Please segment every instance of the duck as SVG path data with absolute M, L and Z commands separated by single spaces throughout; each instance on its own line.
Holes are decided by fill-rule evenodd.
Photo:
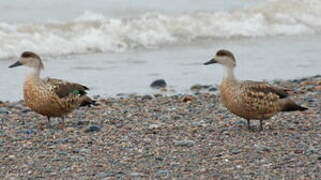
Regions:
M 87 96 L 87 92 L 89 88 L 81 84 L 53 78 L 41 78 L 40 75 L 43 69 L 44 69 L 44 65 L 40 56 L 33 52 L 29 51 L 24 51 L 21 55 L 18 61 L 8 67 L 13 68 L 21 66 L 25 66 L 32 69 L 26 77 L 23 86 L 23 96 L 25 104 L 32 110 L 37 113 L 47 117 L 48 123 L 50 126 L 50 119 L 53 117 L 58 117 L 62 119 L 62 121 L 60 124 L 63 129 L 64 125 L 64 117 L 73 111 L 77 108 L 81 106 L 86 106 L 97 105 L 96 101 Z
M 259 130 L 262 131 L 263 129 L 263 121 L 269 119 L 273 116 L 280 112 L 300 111 L 304 111 L 308 109 L 297 104 L 290 98 L 290 95 L 293 90 L 287 88 L 277 87 L 273 86 L 266 82 L 260 81 L 242 80 L 238 80 L 235 75 L 234 70 L 236 66 L 236 60 L 234 54 L 230 51 L 225 49 L 221 49 L 216 52 L 215 56 L 208 61 L 203 65 L 218 64 L 223 65 L 225 73 L 221 82 L 219 86 L 220 98 L 221 103 L 232 113 L 240 117 L 244 118 L 247 122 L 247 127 L 250 131 L 252 129 L 250 124 L 251 120 L 260 120 L 260 125 Z

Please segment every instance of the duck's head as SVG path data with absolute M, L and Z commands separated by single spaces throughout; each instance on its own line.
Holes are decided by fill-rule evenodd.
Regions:
M 12 68 L 23 65 L 36 69 L 43 69 L 44 67 L 44 66 L 41 59 L 38 55 L 33 52 L 29 51 L 26 51 L 22 53 L 18 61 L 15 63 L 9 66 L 9 68 Z
M 207 65 L 216 63 L 224 65 L 224 66 L 234 68 L 236 65 L 235 57 L 234 57 L 233 53 L 227 50 L 223 49 L 222 49 L 218 51 L 217 51 L 216 55 L 211 59 L 203 64 L 206 65 Z

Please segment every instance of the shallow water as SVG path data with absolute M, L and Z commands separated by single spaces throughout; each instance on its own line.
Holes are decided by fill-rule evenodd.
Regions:
M 142 94 L 156 92 L 149 88 L 149 84 L 155 79 L 164 78 L 168 83 L 170 87 L 178 92 L 188 92 L 189 87 L 196 83 L 209 84 L 218 84 L 222 76 L 222 69 L 218 66 L 203 66 L 202 63 L 210 58 L 217 49 L 224 48 L 232 50 L 235 54 L 238 66 L 236 72 L 240 79 L 267 80 L 297 78 L 321 73 L 320 47 L 321 11 L 321 2 L 317 0 L 305 1 L 292 0 L 248 1 L 206 1 L 199 3 L 192 1 L 167 1 L 154 2 L 122 0 L 103 3 L 99 0 L 91 1 L 79 1 L 78 5 L 71 1 L 34 1 L 34 6 L 24 9 L 31 0 L 24 1 L 17 0 L 8 2 L 0 2 L 0 100 L 18 100 L 22 98 L 22 83 L 27 70 L 23 68 L 8 69 L 7 67 L 16 60 L 18 55 L 25 50 L 32 50 L 40 54 L 45 62 L 46 70 L 42 75 L 83 83 L 91 88 L 90 95 L 99 94 L 105 96 L 112 96 L 118 93 L 137 93 Z M 31 13 L 24 13 L 27 9 Z

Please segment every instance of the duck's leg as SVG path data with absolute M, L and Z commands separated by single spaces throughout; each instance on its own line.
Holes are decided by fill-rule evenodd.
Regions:
M 65 126 L 64 117 L 65 116 L 61 117 L 62 120 L 60 124 L 59 123 L 59 128 L 64 129 Z
M 250 121 L 249 119 L 245 119 L 247 120 L 248 130 L 251 130 Z
M 260 131 L 263 131 L 263 120 L 260 120 Z
M 50 116 L 47 116 L 47 125 L 50 129 L 51 126 L 51 123 Z

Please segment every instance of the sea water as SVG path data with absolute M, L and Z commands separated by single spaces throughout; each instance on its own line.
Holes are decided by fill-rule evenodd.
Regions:
M 221 1 L 205 0 L 201 1 L 185 0 L 165 0 L 161 1 L 135 0 L 100 0 L 86 1 L 64 0 L 11 0 L 13 1 L 0 1 L 0 100 L 18 100 L 22 98 L 22 87 L 24 76 L 28 70 L 24 68 L 7 69 L 9 65 L 15 62 L 23 51 L 33 51 L 40 55 L 44 61 L 46 67 L 42 77 L 48 76 L 81 83 L 91 88 L 91 95 L 113 96 L 119 93 L 134 93 L 143 94 L 156 92 L 149 88 L 149 84 L 155 79 L 164 78 L 168 83 L 170 89 L 184 93 L 194 84 L 218 84 L 222 76 L 222 69 L 218 66 L 205 66 L 201 64 L 211 58 L 218 49 L 225 48 L 231 50 L 237 58 L 237 65 L 236 74 L 241 79 L 265 80 L 297 78 L 321 73 L 321 40 L 321 0 L 235 0 Z

